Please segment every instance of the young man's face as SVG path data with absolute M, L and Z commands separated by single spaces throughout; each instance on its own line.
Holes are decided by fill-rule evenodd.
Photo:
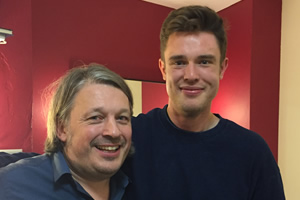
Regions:
M 203 112 L 210 112 L 211 102 L 216 95 L 219 87 L 219 81 L 222 77 L 227 67 L 227 57 L 222 63 L 220 67 L 220 50 L 216 38 L 212 33 L 202 32 L 196 33 L 174 33 L 170 35 L 164 54 L 165 61 L 160 60 L 159 62 L 160 68 L 163 78 L 166 82 L 167 91 L 169 98 L 168 112 L 175 113 L 181 115 L 196 115 Z
M 74 100 L 73 107 L 70 114 L 70 118 L 64 128 L 58 134 L 59 138 L 65 143 L 64 152 L 70 169 L 78 176 L 83 178 L 99 180 L 99 178 L 108 177 L 112 176 L 120 167 L 127 155 L 131 145 L 131 116 L 129 102 L 127 97 L 120 89 L 104 84 L 87 84 L 80 90 Z

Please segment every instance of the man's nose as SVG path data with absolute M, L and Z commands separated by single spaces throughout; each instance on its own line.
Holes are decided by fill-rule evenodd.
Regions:
M 184 79 L 188 81 L 195 81 L 199 79 L 199 77 L 197 71 L 195 64 L 189 63 L 185 68 L 184 75 Z
M 103 136 L 110 136 L 114 138 L 119 137 L 121 133 L 116 120 L 115 118 L 109 117 L 111 118 L 107 118 L 107 120 L 106 120 L 104 125 Z

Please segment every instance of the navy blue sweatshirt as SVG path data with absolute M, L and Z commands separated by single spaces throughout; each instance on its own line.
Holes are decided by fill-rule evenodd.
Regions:
M 128 175 L 131 180 L 131 184 L 127 187 L 125 198 L 132 200 L 136 199 L 139 200 L 285 200 L 281 177 L 278 166 L 268 146 L 261 136 L 217 115 L 220 119 L 216 127 L 204 132 L 190 132 L 177 128 L 170 120 L 167 114 L 166 106 L 162 109 L 155 109 L 146 114 L 142 114 L 132 119 L 133 131 L 133 143 L 135 147 L 135 152 L 134 156 L 128 157 L 123 167 L 124 172 Z

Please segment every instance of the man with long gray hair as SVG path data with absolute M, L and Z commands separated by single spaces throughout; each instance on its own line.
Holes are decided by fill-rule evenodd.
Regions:
M 119 169 L 131 149 L 131 120 L 133 104 L 133 99 L 130 89 L 120 76 L 102 66 L 95 64 L 71 69 L 66 75 L 61 78 L 54 84 L 55 90 L 49 109 L 47 128 L 47 137 L 45 145 L 45 154 L 22 160 L 0 169 L 0 189 L 1 199 L 71 199 L 103 199 L 117 200 L 122 199 L 125 189 L 129 181 L 126 175 Z

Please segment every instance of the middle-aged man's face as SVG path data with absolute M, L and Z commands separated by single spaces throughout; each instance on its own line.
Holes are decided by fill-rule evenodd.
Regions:
M 59 137 L 65 143 L 64 152 L 67 158 L 68 165 L 72 171 L 81 177 L 98 180 L 100 175 L 100 177 L 113 175 L 120 167 L 127 155 L 131 145 L 131 116 L 128 98 L 120 89 L 104 84 L 87 84 L 80 90 L 74 100 L 73 107 L 70 114 L 70 118 Z
M 160 60 L 159 62 L 161 71 L 163 78 L 166 82 L 167 92 L 169 96 L 169 100 L 168 111 L 179 114 L 187 115 L 191 115 L 203 112 L 210 112 L 211 102 L 216 95 L 219 87 L 219 80 L 222 78 L 227 66 L 227 59 L 224 60 L 220 67 L 220 50 L 215 36 L 211 33 L 203 32 L 197 33 L 175 33 L 171 34 L 168 40 L 166 48 L 164 53 L 165 61 Z

